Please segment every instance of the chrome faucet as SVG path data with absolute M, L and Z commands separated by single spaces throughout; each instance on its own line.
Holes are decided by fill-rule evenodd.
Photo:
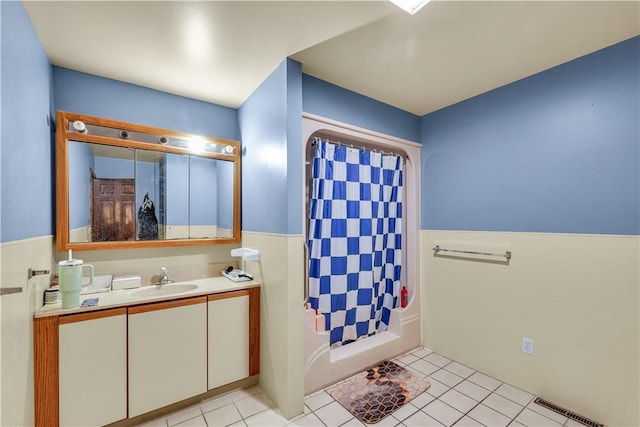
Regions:
M 175 281 L 169 279 L 166 267 L 162 267 L 161 270 L 158 281 L 151 284 L 154 285 L 162 285 L 172 283 Z

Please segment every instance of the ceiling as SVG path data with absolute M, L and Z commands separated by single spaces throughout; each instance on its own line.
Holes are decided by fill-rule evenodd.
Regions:
M 25 6 L 50 61 L 56 65 L 235 108 L 239 107 L 287 56 L 302 63 L 303 72 L 418 115 L 428 113 L 640 34 L 640 1 L 431 1 L 413 17 L 386 1 L 27 1 Z

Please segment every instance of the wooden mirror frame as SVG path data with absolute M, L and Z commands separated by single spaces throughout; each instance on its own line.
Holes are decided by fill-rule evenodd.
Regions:
M 98 250 L 205 245 L 218 244 L 239 243 L 241 238 L 240 220 L 240 179 L 241 175 L 240 166 L 241 147 L 238 141 L 204 136 L 101 118 L 80 114 L 58 111 L 56 127 L 56 248 L 58 252 L 69 250 Z M 190 155 L 233 162 L 234 167 L 233 180 L 233 235 L 228 237 L 159 240 L 106 241 L 96 242 L 70 242 L 69 205 L 69 161 L 68 154 L 70 141 L 78 141 L 120 147 L 139 149 L 168 153 Z M 189 149 L 134 140 L 71 132 L 69 126 L 76 121 L 81 121 L 85 124 L 118 129 L 133 132 L 164 136 L 168 138 L 189 139 L 196 138 L 215 144 L 233 147 L 233 154 L 195 152 Z

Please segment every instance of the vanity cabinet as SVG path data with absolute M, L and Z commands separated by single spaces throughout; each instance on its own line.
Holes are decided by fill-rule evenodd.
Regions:
M 60 418 L 59 422 L 60 426 L 105 425 L 127 418 L 127 322 L 126 309 L 122 308 L 90 313 L 62 316 L 59 320 L 59 402 Z
M 128 309 L 129 322 L 128 326 L 129 392 L 129 417 L 133 417 L 194 396 L 207 391 L 207 297 L 192 298 L 137 306 Z
M 252 287 L 155 302 L 137 302 L 77 313 L 66 314 L 61 308 L 52 314 L 38 313 L 34 319 L 34 360 L 35 426 L 106 425 L 131 425 L 131 418 L 174 404 L 187 404 L 189 398 L 196 396 L 203 398 L 215 395 L 219 390 L 213 389 L 259 374 L 260 368 L 260 287 Z

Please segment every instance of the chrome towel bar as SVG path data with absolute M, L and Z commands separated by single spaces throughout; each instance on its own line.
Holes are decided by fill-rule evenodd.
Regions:
M 511 251 L 507 251 L 504 253 L 496 254 L 498 253 L 490 253 L 486 252 L 472 251 L 453 249 L 441 248 L 438 244 L 432 249 L 436 254 L 439 252 L 447 252 L 467 254 L 475 255 L 496 256 L 504 257 L 508 260 L 510 260 L 512 256 Z
M 0 296 L 11 294 L 18 293 L 22 292 L 22 287 L 3 287 L 1 288 L 0 289 Z

